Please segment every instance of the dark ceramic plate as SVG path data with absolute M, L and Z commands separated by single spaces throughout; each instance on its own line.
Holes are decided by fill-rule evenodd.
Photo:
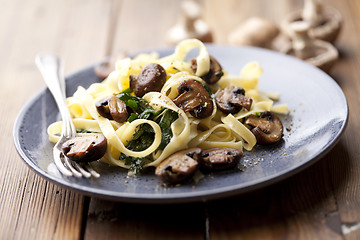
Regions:
M 271 92 L 279 92 L 281 96 L 280 103 L 287 103 L 292 112 L 288 117 L 282 117 L 283 123 L 290 130 L 285 130 L 284 140 L 275 146 L 267 147 L 256 147 L 252 152 L 245 152 L 240 169 L 210 174 L 205 174 L 198 182 L 191 181 L 178 186 L 166 187 L 150 172 L 137 177 L 128 177 L 125 170 L 99 163 L 93 165 L 101 174 L 100 179 L 80 179 L 72 177 L 63 177 L 57 170 L 52 161 L 52 150 L 53 144 L 49 143 L 46 131 L 48 125 L 59 119 L 58 110 L 52 97 L 47 89 L 43 90 L 27 103 L 20 112 L 14 126 L 14 139 L 17 150 L 26 163 L 36 172 L 52 182 L 83 193 L 89 195 L 116 200 L 139 203 L 173 203 L 199 201 L 220 198 L 242 193 L 262 187 L 286 178 L 307 167 L 323 156 L 335 145 L 346 126 L 348 115 L 348 108 L 345 96 L 335 81 L 322 71 L 297 59 L 268 50 L 246 47 L 230 47 L 209 45 L 208 50 L 222 65 L 229 72 L 238 74 L 242 67 L 250 61 L 259 61 L 265 73 L 260 77 L 259 90 Z M 67 78 L 67 94 L 71 96 L 79 85 L 86 87 L 99 80 L 94 74 L 91 66 L 72 75 Z M 173 49 L 157 50 L 161 56 L 171 54 Z

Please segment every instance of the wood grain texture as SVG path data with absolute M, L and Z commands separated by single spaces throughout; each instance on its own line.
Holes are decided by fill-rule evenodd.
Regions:
M 112 29 L 114 36 L 113 45 L 111 49 L 111 54 L 117 54 L 120 52 L 131 52 L 156 48 L 163 47 L 166 45 L 165 33 L 175 23 L 179 14 L 179 9 L 180 1 L 156 0 L 148 1 L 134 0 L 136 1 L 127 0 L 123 2 L 121 9 L 119 9 L 117 18 L 116 19 L 116 29 Z
M 0 108 L 1 124 L 0 151 L 3 155 L 0 159 L 0 239 L 205 239 L 360 239 L 360 161 L 359 113 L 360 97 L 359 67 L 360 63 L 360 0 L 323 0 L 328 4 L 338 9 L 344 17 L 344 24 L 340 37 L 336 43 L 341 57 L 332 70 L 331 75 L 343 89 L 348 101 L 350 112 L 348 126 L 338 144 L 320 161 L 304 171 L 282 182 L 258 191 L 227 199 L 204 203 L 172 205 L 143 205 L 127 204 L 86 197 L 53 184 L 30 171 L 17 154 L 12 142 L 12 127 L 17 114 L 28 99 L 45 86 L 34 64 L 34 56 L 40 51 L 55 53 L 63 57 L 66 63 L 66 73 L 70 73 L 100 60 L 109 55 L 166 46 L 165 33 L 178 20 L 180 1 L 174 0 L 106 0 L 50 1 L 34 0 L 0 0 L 0 100 L 2 104 Z M 262 16 L 280 24 L 286 12 L 303 7 L 303 0 L 198 0 L 203 7 L 203 16 L 213 31 L 216 43 L 226 44 L 229 33 L 247 18 L 253 16 Z
M 149 239 L 158 240 L 177 239 L 190 240 L 203 239 L 205 231 L 205 216 L 204 207 L 201 203 L 195 204 L 177 205 L 141 205 L 111 202 L 92 198 L 87 219 L 85 239 L 97 239 L 101 238 L 106 239 Z
M 334 192 L 338 206 L 339 214 L 343 230 L 347 239 L 360 239 L 360 200 L 358 196 L 360 195 L 359 176 L 360 172 L 359 153 L 360 139 L 357 135 L 359 127 L 360 123 L 357 117 L 360 113 L 359 105 L 360 101 L 357 96 L 360 90 L 359 75 L 360 51 L 359 41 L 360 31 L 359 19 L 360 9 L 359 1 L 346 1 L 342 4 L 337 1 L 331 1 L 332 6 L 336 7 L 343 14 L 344 24 L 341 36 L 337 44 L 341 52 L 341 59 L 333 70 L 333 76 L 342 88 L 347 98 L 350 112 L 348 125 L 344 135 L 337 146 L 339 150 L 335 154 L 330 156 L 329 169 L 331 180 L 334 186 Z
M 324 158 L 318 163 L 301 173 L 285 181 L 265 189 L 231 199 L 227 200 L 210 203 L 208 208 L 210 220 L 210 233 L 211 239 L 238 239 L 238 235 L 245 239 L 342 239 L 341 227 L 335 200 L 329 182 L 327 171 L 327 160 Z M 220 223 L 227 220 L 227 225 Z
M 102 36 L 107 34 L 107 29 L 102 27 L 108 23 L 108 13 L 110 6 L 108 1 L 49 1 L 34 0 L 30 1 L 1 1 L 0 46 L 0 79 L 1 83 L 0 94 L 0 100 L 3 104 L 0 109 L 2 118 L 0 126 L 1 133 L 0 148 L 2 155 L 0 162 L 0 239 L 79 239 L 81 235 L 84 197 L 79 194 L 66 190 L 47 181 L 37 175 L 27 167 L 17 154 L 12 142 L 12 130 L 14 121 L 23 104 L 32 96 L 45 86 L 41 77 L 34 64 L 35 55 L 40 51 L 51 52 L 62 56 L 66 63 L 66 73 L 71 72 L 102 58 L 105 54 L 106 41 Z

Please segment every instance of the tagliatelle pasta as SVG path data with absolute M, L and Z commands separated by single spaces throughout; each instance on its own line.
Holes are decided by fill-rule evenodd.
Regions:
M 267 111 L 273 111 L 279 113 L 285 113 L 289 112 L 285 104 L 274 106 L 274 101 L 280 97 L 276 94 L 268 94 L 258 90 L 258 82 L 262 72 L 261 66 L 255 62 L 251 62 L 242 68 L 239 76 L 233 75 L 226 72 L 216 84 L 207 85 L 202 77 L 208 73 L 211 66 L 210 56 L 207 49 L 203 43 L 192 38 L 179 43 L 171 55 L 159 58 L 157 54 L 142 54 L 132 58 L 125 58 L 117 61 L 116 68 L 103 82 L 93 84 L 87 89 L 80 86 L 74 94 L 67 99 L 67 104 L 73 118 L 73 122 L 80 134 L 102 133 L 108 141 L 107 152 L 100 160 L 109 164 L 131 169 L 134 172 L 133 164 L 139 164 L 143 167 L 156 167 L 169 156 L 178 151 L 193 147 L 199 147 L 203 149 L 221 147 L 225 147 L 251 151 L 256 143 L 256 138 L 244 121 L 245 117 Z M 131 75 L 138 75 L 145 65 L 155 63 L 161 65 L 166 71 L 166 81 L 159 92 L 148 92 L 141 98 L 158 114 L 154 119 L 138 118 L 132 119 L 122 123 L 102 117 L 96 109 L 95 103 L 105 97 L 123 92 L 130 88 L 130 81 Z M 212 97 L 213 109 L 209 117 L 203 118 L 197 118 L 176 105 L 173 100 L 179 95 L 178 87 L 184 80 L 194 80 L 208 87 Z M 225 114 L 218 109 L 215 97 L 217 93 L 229 85 L 245 89 L 245 96 L 252 99 L 252 104 L 249 110 L 243 108 L 235 114 Z M 139 133 L 139 129 L 144 125 L 148 126 L 146 131 L 151 132 L 152 139 L 145 149 L 139 150 L 129 149 L 129 145 Z M 61 122 L 55 122 L 48 127 L 49 138 L 51 142 L 57 142 L 61 131 Z M 192 68 L 192 63 L 186 59 L 187 54 L 195 47 L 199 50 L 196 59 L 196 69 Z M 174 114 L 171 123 L 165 128 L 160 120 L 165 114 Z M 138 162 L 128 162 L 124 156 Z M 164 146 L 163 142 L 165 137 L 169 138 Z M 164 135 L 165 130 L 168 134 Z

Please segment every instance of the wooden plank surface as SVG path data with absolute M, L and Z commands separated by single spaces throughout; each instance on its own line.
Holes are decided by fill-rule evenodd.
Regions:
M 0 99 L 3 104 L 0 109 L 2 118 L 0 126 L 2 134 L 0 148 L 2 154 L 0 170 L 0 213 L 0 239 L 77 239 L 81 238 L 84 200 L 83 196 L 55 185 L 37 175 L 27 167 L 17 154 L 12 142 L 12 130 L 14 121 L 21 107 L 32 96 L 45 86 L 41 77 L 34 64 L 35 55 L 40 51 L 51 52 L 61 55 L 65 60 L 67 74 L 102 58 L 105 54 L 107 29 L 103 27 L 109 22 L 108 14 L 111 6 L 109 1 L 49 1 L 33 0 L 31 1 L 1 1 L 0 46 L 1 61 L 0 72 Z
M 140 205 L 124 203 L 119 203 L 96 199 L 92 198 L 89 209 L 85 235 L 85 239 L 98 239 L 102 238 L 107 239 L 146 239 L 161 240 L 174 239 L 195 240 L 205 238 L 206 221 L 205 220 L 206 215 L 203 203 L 190 204 L 162 205 Z
M 0 160 L 0 239 L 202 239 L 206 238 L 217 239 L 360 239 L 359 160 L 360 124 L 358 120 L 360 81 L 358 81 L 360 60 L 360 2 L 356 0 L 323 0 L 342 12 L 345 24 L 337 45 L 342 55 L 331 74 L 343 89 L 348 101 L 350 113 L 347 129 L 338 144 L 316 164 L 285 181 L 255 192 L 227 199 L 205 203 L 170 205 L 145 205 L 127 204 L 86 197 L 53 184 L 28 169 L 17 154 L 12 142 L 12 127 L 17 114 L 22 106 L 28 99 L 45 86 L 33 62 L 37 51 L 53 52 L 62 56 L 66 63 L 66 72 L 70 73 L 100 60 L 105 56 L 116 54 L 123 51 L 130 51 L 165 46 L 165 31 L 175 23 L 179 12 L 179 1 L 174 0 L 130 1 L 106 0 L 54 1 L 31 0 L 27 1 L 16 0 L 10 1 L 0 0 L 0 83 L 0 99 L 3 104 L 0 109 L 1 119 L 0 130 L 2 134 L 0 141 L 0 150 L 3 154 Z M 262 16 L 279 23 L 286 12 L 302 7 L 302 0 L 241 0 L 203 0 L 204 17 L 212 29 L 217 43 L 226 44 L 228 33 L 249 16 Z

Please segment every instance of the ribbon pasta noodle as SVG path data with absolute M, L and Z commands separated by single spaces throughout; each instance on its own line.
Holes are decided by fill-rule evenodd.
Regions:
M 114 70 L 102 83 L 94 83 L 87 89 L 80 86 L 72 96 L 67 98 L 67 104 L 73 119 L 74 124 L 80 134 L 101 133 L 105 136 L 108 142 L 106 154 L 99 160 L 110 164 L 130 169 L 129 163 L 119 157 L 123 154 L 135 158 L 142 159 L 150 157 L 151 161 L 145 162 L 143 167 L 156 167 L 170 155 L 180 150 L 195 147 L 205 148 L 226 147 L 251 151 L 257 142 L 255 136 L 243 122 L 246 117 L 260 112 L 271 111 L 279 113 L 288 113 L 286 104 L 274 106 L 274 102 L 279 96 L 273 93 L 268 94 L 258 90 L 258 82 L 263 70 L 258 63 L 252 62 L 246 65 L 240 72 L 239 77 L 225 72 L 219 81 L 209 87 L 212 93 L 213 109 L 209 117 L 199 119 L 177 106 L 173 101 L 179 94 L 178 86 L 184 81 L 190 79 L 206 85 L 202 77 L 210 71 L 210 56 L 204 44 L 196 39 L 189 39 L 178 44 L 173 54 L 165 57 L 159 58 L 157 54 L 141 54 L 134 58 L 126 58 L 118 60 Z M 154 111 L 160 112 L 156 119 L 151 120 L 138 118 L 121 123 L 102 117 L 97 111 L 95 103 L 104 97 L 120 93 L 130 88 L 130 75 L 138 75 L 143 67 L 150 63 L 158 63 L 166 70 L 166 81 L 159 92 L 148 92 L 142 97 Z M 249 110 L 243 108 L 236 114 L 224 114 L 218 108 L 214 98 L 218 92 L 230 85 L 244 88 L 247 97 L 252 99 L 253 103 Z M 137 132 L 144 125 L 148 125 L 153 135 L 152 143 L 145 149 L 140 151 L 131 150 L 127 147 Z M 165 113 L 164 108 L 177 114 L 177 118 L 172 122 L 168 130 L 172 136 L 165 145 L 161 148 L 163 133 L 166 129 L 162 129 L 158 121 Z M 48 128 L 49 141 L 56 143 L 61 132 L 61 122 L 54 122 Z M 200 49 L 196 58 L 197 69 L 193 70 L 191 64 L 185 57 L 193 47 Z

